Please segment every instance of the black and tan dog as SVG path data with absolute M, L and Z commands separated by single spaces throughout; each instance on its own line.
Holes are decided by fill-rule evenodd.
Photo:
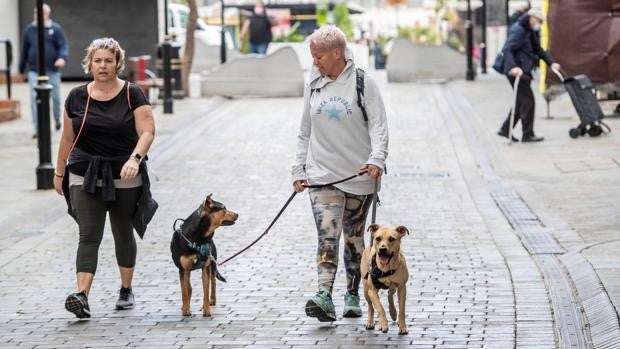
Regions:
M 374 308 L 378 313 L 380 330 L 384 333 L 388 333 L 388 324 L 385 311 L 380 300 L 379 289 L 388 289 L 389 312 L 393 321 L 398 320 L 399 334 L 408 334 L 405 316 L 406 286 L 409 275 L 405 257 L 400 251 L 401 238 L 409 233 L 408 229 L 403 226 L 392 228 L 383 227 L 373 223 L 367 228 L 371 233 L 373 244 L 364 250 L 361 261 L 361 275 L 363 275 L 364 296 L 368 304 L 368 320 L 365 329 L 370 330 L 375 329 L 374 318 Z M 397 291 L 398 297 L 398 315 L 394 303 L 394 295 Z
M 183 222 L 179 229 L 175 229 L 170 246 L 173 261 L 179 270 L 182 298 L 182 316 L 191 316 L 190 303 L 192 290 L 190 282 L 190 274 L 192 270 L 202 269 L 202 283 L 204 292 L 202 312 L 204 316 L 211 316 L 211 306 L 216 304 L 216 279 L 226 282 L 217 270 L 217 251 L 213 239 L 214 232 L 218 227 L 223 226 L 233 225 L 238 217 L 237 213 L 227 210 L 223 204 L 211 199 L 211 193 L 202 204 L 189 216 Z

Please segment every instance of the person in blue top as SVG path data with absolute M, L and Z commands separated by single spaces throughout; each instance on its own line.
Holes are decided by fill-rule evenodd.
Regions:
M 538 142 L 545 139 L 534 134 L 534 123 L 535 101 L 531 85 L 533 78 L 532 73 L 537 67 L 537 63 L 540 58 L 554 69 L 559 70 L 560 66 L 546 51 L 541 48 L 538 33 L 545 18 L 540 9 L 532 8 L 529 12 L 521 16 L 518 21 L 510 29 L 506 43 L 503 49 L 504 60 L 502 72 L 508 79 L 513 89 L 517 75 L 520 79 L 517 91 L 517 98 L 514 124 L 510 126 L 510 113 L 498 132 L 499 136 L 508 137 L 510 127 L 514 127 L 520 118 L 523 132 L 522 137 L 522 142 Z
M 46 74 L 49 78 L 49 82 L 52 86 L 51 95 L 53 103 L 53 115 L 55 122 L 55 129 L 60 131 L 61 125 L 61 102 L 60 93 L 61 73 L 60 69 L 65 66 L 69 50 L 66 38 L 60 25 L 50 19 L 51 9 L 49 5 L 43 3 L 44 33 Z M 31 91 L 31 106 L 32 120 L 34 129 L 33 138 L 37 137 L 37 114 L 36 93 L 35 88 L 38 83 L 38 52 L 37 11 L 35 7 L 34 14 L 34 21 L 24 30 L 20 55 L 19 68 L 20 74 L 25 74 Z

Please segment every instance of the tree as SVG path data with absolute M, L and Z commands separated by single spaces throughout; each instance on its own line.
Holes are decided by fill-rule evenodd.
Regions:
M 185 96 L 189 96 L 189 76 L 193 62 L 193 58 L 195 49 L 194 36 L 195 38 L 195 31 L 197 26 L 198 12 L 196 0 L 187 0 L 187 4 L 190 10 L 189 15 L 186 33 L 185 48 L 184 48 L 182 64 L 182 83 Z
M 328 1 L 326 0 L 318 0 L 316 3 L 316 18 L 317 16 L 316 22 L 318 27 L 320 27 L 328 23 L 328 14 L 329 10 L 328 5 Z
M 334 6 L 333 13 L 335 25 L 341 29 L 350 41 L 353 37 L 353 25 L 349 15 L 349 10 L 344 2 L 340 2 Z

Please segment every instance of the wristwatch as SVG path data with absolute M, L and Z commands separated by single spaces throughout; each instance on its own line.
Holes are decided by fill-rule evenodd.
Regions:
M 138 162 L 139 164 L 142 160 L 142 156 L 138 153 L 136 153 L 132 155 L 131 154 L 130 158 Z

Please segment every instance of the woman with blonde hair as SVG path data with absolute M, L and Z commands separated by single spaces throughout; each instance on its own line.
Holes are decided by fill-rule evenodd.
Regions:
M 65 102 L 63 129 L 58 152 L 54 184 L 55 190 L 66 198 L 70 214 L 76 219 L 79 229 L 79 240 L 76 259 L 77 292 L 70 294 L 65 301 L 65 308 L 80 318 L 90 318 L 88 295 L 96 272 L 99 246 L 102 240 L 106 217 L 108 213 L 114 239 L 116 258 L 120 273 L 121 285 L 116 310 L 129 309 L 134 306 L 134 296 L 132 290 L 132 281 L 137 251 L 132 222 L 139 198 L 145 191 L 150 193 L 148 178 L 144 161 L 154 138 L 155 128 L 153 114 L 147 99 L 139 87 L 117 77 L 124 69 L 124 51 L 114 38 L 102 38 L 93 41 L 86 50 L 86 55 L 82 63 L 85 73 L 92 75 L 93 81 L 75 88 L 69 94 Z
M 302 192 L 307 185 L 327 184 L 363 171 L 367 174 L 338 184 L 309 189 L 309 196 L 316 225 L 318 238 L 317 255 L 318 292 L 306 302 L 305 313 L 323 322 L 336 321 L 336 316 L 332 293 L 338 262 L 340 237 L 344 235 L 344 262 L 346 271 L 347 285 L 342 313 L 344 317 L 359 317 L 363 315 L 359 303 L 360 265 L 364 244 L 365 221 L 376 187 L 378 191 L 388 152 L 388 130 L 385 110 L 380 91 L 373 79 L 355 66 L 352 53 L 347 47 L 346 37 L 339 28 L 329 25 L 318 29 L 307 38 L 314 64 L 304 94 L 304 105 L 298 137 L 296 157 L 292 168 L 293 186 L 296 192 Z M 358 77 L 363 81 L 364 91 L 360 96 L 356 89 Z

